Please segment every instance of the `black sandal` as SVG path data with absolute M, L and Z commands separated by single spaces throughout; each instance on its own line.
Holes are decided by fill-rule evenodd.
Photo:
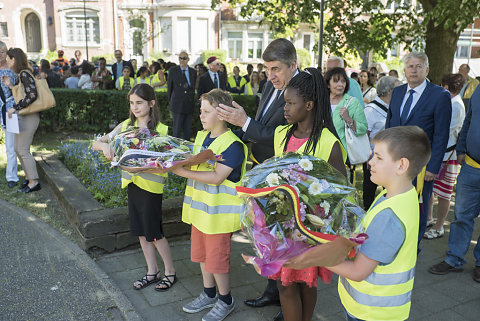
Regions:
M 141 279 L 137 280 L 137 282 L 140 282 L 139 287 L 135 287 L 135 282 L 133 286 L 135 290 L 139 290 L 144 288 L 151 284 L 159 281 L 158 275 L 160 272 L 155 273 L 157 274 L 152 275 L 147 274 Z M 151 276 L 155 277 L 150 280 L 149 281 L 148 277 L 153 277 Z
M 177 280 L 176 274 L 172 275 L 163 275 L 161 279 L 157 284 L 155 287 L 155 290 L 163 292 L 168 290 L 176 283 L 178 279 Z M 157 287 L 160 285 L 166 286 L 163 288 Z M 173 282 L 169 280 L 171 279 L 168 278 L 172 278 L 173 276 Z

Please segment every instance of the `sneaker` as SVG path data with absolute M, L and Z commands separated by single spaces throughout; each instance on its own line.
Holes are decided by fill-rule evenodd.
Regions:
M 210 311 L 210 312 L 203 316 L 202 321 L 221 321 L 223 320 L 234 310 L 235 304 L 233 297 L 232 298 L 232 302 L 229 306 L 224 302 L 221 300 L 217 300 L 217 301 L 214 306 Z
M 218 297 L 218 295 L 217 295 L 213 298 L 208 297 L 208 296 L 203 290 L 202 292 L 199 297 L 198 297 L 191 302 L 183 306 L 183 311 L 187 312 L 188 313 L 196 313 L 203 310 L 207 308 L 213 307 L 217 301 Z

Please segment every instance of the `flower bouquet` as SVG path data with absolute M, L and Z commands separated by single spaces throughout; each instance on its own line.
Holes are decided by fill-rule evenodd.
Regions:
M 131 172 L 147 171 L 158 173 L 164 173 L 178 166 L 189 166 L 199 164 L 208 161 L 214 161 L 221 160 L 221 156 L 214 155 L 212 151 L 203 149 L 201 146 L 195 146 L 192 142 L 167 135 L 161 135 L 154 131 L 144 128 L 129 127 L 128 129 L 116 135 L 110 143 L 110 145 L 114 152 L 115 156 L 112 166 L 119 166 L 124 170 Z
M 243 256 L 247 263 L 251 263 L 264 277 L 278 272 L 283 264 L 289 259 L 299 255 L 316 245 L 329 242 L 339 237 L 343 237 L 351 241 L 344 243 L 351 247 L 363 243 L 367 236 L 363 232 L 361 221 L 364 215 L 363 209 L 356 204 L 356 190 L 343 175 L 326 162 L 315 157 L 290 153 L 284 156 L 270 159 L 248 171 L 242 179 L 241 187 L 236 187 L 239 195 L 246 198 L 246 210 L 241 219 L 243 230 L 253 243 L 256 256 Z M 352 250 L 350 256 L 355 255 Z

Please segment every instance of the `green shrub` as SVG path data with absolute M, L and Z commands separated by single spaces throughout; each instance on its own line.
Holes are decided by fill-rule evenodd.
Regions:
M 206 62 L 208 58 L 212 56 L 216 56 L 220 62 L 225 63 L 226 61 L 227 54 L 226 50 L 219 49 L 215 49 L 213 50 L 206 50 L 202 51 L 202 55 L 201 53 L 203 63 L 206 65 L 208 64 Z
M 54 88 L 52 91 L 56 100 L 56 107 L 47 111 L 41 112 L 41 130 L 51 132 L 62 130 L 69 131 L 86 132 L 94 134 L 109 132 L 113 126 L 125 120 L 129 114 L 129 110 L 126 91 L 110 90 L 105 91 L 101 90 L 90 90 L 58 89 Z M 167 93 L 161 92 L 156 92 L 157 100 L 160 110 L 162 118 L 162 122 L 168 126 L 171 131 L 172 123 L 167 98 Z M 234 95 L 234 100 L 244 107 L 248 115 L 253 117 L 256 113 L 255 96 Z M 197 107 L 193 115 L 192 135 L 202 128 Z

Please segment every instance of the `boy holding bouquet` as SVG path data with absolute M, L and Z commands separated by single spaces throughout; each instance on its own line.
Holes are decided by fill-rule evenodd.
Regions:
M 427 163 L 430 157 L 431 151 L 429 140 L 423 130 L 416 126 L 402 126 L 388 129 L 377 134 L 372 142 L 375 144 L 374 155 L 370 161 L 371 181 L 386 188 L 376 199 L 362 222 L 369 237 L 360 247 L 354 261 L 347 260 L 337 265 L 327 268 L 339 275 L 338 289 L 340 298 L 346 313 L 347 320 L 406 320 L 409 316 L 417 255 L 417 246 L 419 205 L 416 191 L 411 182 Z M 300 268 L 316 265 L 322 245 L 285 263 L 287 267 Z
M 191 236 L 191 261 L 200 263 L 202 273 L 204 289 L 199 297 L 184 306 L 183 310 L 188 313 L 197 313 L 207 308 L 214 307 L 201 320 L 206 321 L 216 321 L 225 319 L 234 309 L 234 300 L 230 293 L 230 282 L 229 278 L 230 264 L 230 240 L 232 233 L 240 229 L 240 214 L 244 209 L 244 201 L 237 195 L 236 188 L 246 169 L 247 148 L 227 126 L 225 121 L 219 119 L 215 108 L 220 104 L 231 105 L 232 99 L 228 92 L 218 89 L 214 89 L 200 97 L 201 102 L 200 117 L 204 130 L 197 133 L 195 144 L 196 148 L 202 146 L 210 149 L 217 155 L 221 154 L 223 159 L 213 166 L 207 163 L 193 166 L 189 169 L 183 168 L 172 171 L 178 175 L 188 178 L 183 207 L 182 220 L 186 223 L 192 225 Z M 215 283 L 218 287 L 218 295 L 216 288 Z

